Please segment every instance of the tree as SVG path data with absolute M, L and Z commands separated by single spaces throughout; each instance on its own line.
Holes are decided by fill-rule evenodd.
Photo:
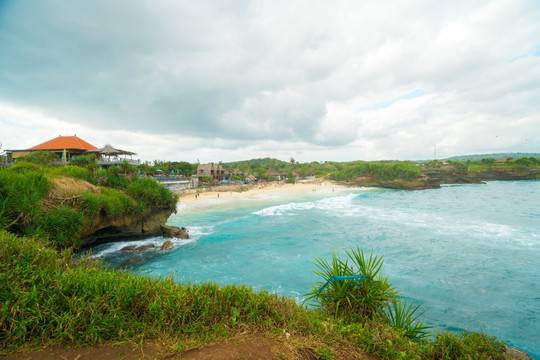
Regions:
M 291 165 L 293 169 L 294 169 L 294 168 L 296 164 L 296 162 L 294 158 L 292 157 L 291 157 L 289 162 L 290 162 Z

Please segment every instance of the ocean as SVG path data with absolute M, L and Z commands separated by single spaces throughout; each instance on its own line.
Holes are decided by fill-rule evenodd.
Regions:
M 379 189 L 357 188 L 316 191 L 300 195 L 282 194 L 264 194 L 242 200 L 228 201 L 226 195 L 219 199 L 206 200 L 205 207 L 192 203 L 178 204 L 178 213 L 171 216 L 167 224 L 188 228 L 190 240 L 174 240 L 176 247 L 168 252 L 151 251 L 141 254 L 119 252 L 122 247 L 133 244 L 163 243 L 164 238 L 153 238 L 139 241 L 103 244 L 92 249 L 93 255 L 116 267 L 129 266 L 134 271 L 153 276 L 173 276 L 179 283 L 212 281 L 221 284 L 249 284 L 256 290 L 263 289 L 302 301 L 314 282 L 322 280 L 312 273 L 314 258 L 318 256 L 329 259 L 335 249 L 344 255 L 344 250 L 359 246 L 366 251 L 384 256 L 383 273 L 402 295 L 422 305 L 425 311 L 424 321 L 437 329 L 455 331 L 482 331 L 530 353 L 536 359 L 540 359 L 540 181 L 514 181 L 452 186 L 422 191 L 402 191 Z

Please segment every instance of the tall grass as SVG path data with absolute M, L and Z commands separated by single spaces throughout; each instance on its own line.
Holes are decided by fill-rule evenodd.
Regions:
M 154 279 L 122 271 L 114 271 L 106 269 L 88 259 L 73 260 L 70 252 L 57 253 L 31 238 L 20 238 L 5 232 L 0 232 L 0 324 L 0 348 L 15 349 L 29 343 L 35 346 L 50 344 L 81 345 L 99 343 L 110 340 L 131 339 L 138 340 L 159 336 L 165 333 L 175 336 L 205 338 L 228 335 L 249 326 L 266 330 L 292 328 L 298 331 L 316 327 L 317 317 L 300 307 L 291 299 L 269 294 L 264 291 L 255 293 L 247 286 L 230 286 L 220 287 L 214 283 L 180 285 L 171 279 Z

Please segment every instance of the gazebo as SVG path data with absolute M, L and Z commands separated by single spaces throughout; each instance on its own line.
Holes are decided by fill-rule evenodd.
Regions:
M 132 155 L 136 155 L 136 153 L 128 151 L 115 148 L 111 144 L 107 144 L 103 147 L 98 149 L 86 151 L 85 154 L 90 154 L 94 153 L 98 155 L 98 159 L 97 163 L 102 166 L 118 165 L 125 161 L 132 165 L 138 165 L 140 161 L 132 159 Z M 128 160 L 125 156 L 130 155 L 130 157 Z M 124 156 L 123 158 L 119 156 Z

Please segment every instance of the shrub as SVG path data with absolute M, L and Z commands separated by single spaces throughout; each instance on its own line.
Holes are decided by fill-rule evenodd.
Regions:
M 434 342 L 426 345 L 422 352 L 422 359 L 461 359 L 482 360 L 486 359 L 499 360 L 505 359 L 505 344 L 494 338 L 483 333 L 473 332 L 471 333 L 467 332 L 457 335 L 447 331 L 437 333 Z
M 53 173 L 67 176 L 83 180 L 95 185 L 98 183 L 93 173 L 89 170 L 78 166 L 69 165 L 67 166 L 56 169 Z
M 23 162 L 32 163 L 43 166 L 58 166 L 62 165 L 62 160 L 60 156 L 53 152 L 49 151 L 35 151 L 28 155 L 17 158 L 17 162 Z
M 103 215 L 111 215 L 113 216 L 125 212 L 131 212 L 137 210 L 137 202 L 122 192 L 114 189 L 110 189 L 102 187 L 99 194 L 96 194 L 88 192 L 84 192 L 78 203 L 79 208 L 87 215 L 95 215 L 99 213 Z
M 139 210 L 141 211 L 146 207 L 163 207 L 168 208 L 174 211 L 176 208 L 176 204 L 178 200 L 178 196 L 173 193 L 151 178 L 134 178 L 131 184 L 128 185 L 126 192 L 139 202 L 140 206 Z
M 67 205 L 63 205 L 53 208 L 51 211 L 43 213 L 33 218 L 31 223 L 28 227 L 25 232 L 28 235 L 49 239 L 55 246 L 68 247 L 77 245 L 76 241 L 79 235 L 83 222 L 83 215 L 80 213 L 71 209 Z
M 403 331 L 405 336 L 418 341 L 428 335 L 427 328 L 418 318 L 423 312 L 418 312 L 420 305 L 415 307 L 398 299 L 396 290 L 389 284 L 387 279 L 379 274 L 383 263 L 383 257 L 371 254 L 368 257 L 360 247 L 346 251 L 347 260 L 342 260 L 338 252 L 333 252 L 331 262 L 316 257 L 315 264 L 318 269 L 313 272 L 322 277 L 327 283 L 317 282 L 307 296 L 306 301 L 314 299 L 325 312 L 333 316 L 341 318 L 347 323 L 354 323 L 377 319 L 388 323 L 397 329 Z M 365 276 L 364 280 L 346 278 L 355 276 Z

